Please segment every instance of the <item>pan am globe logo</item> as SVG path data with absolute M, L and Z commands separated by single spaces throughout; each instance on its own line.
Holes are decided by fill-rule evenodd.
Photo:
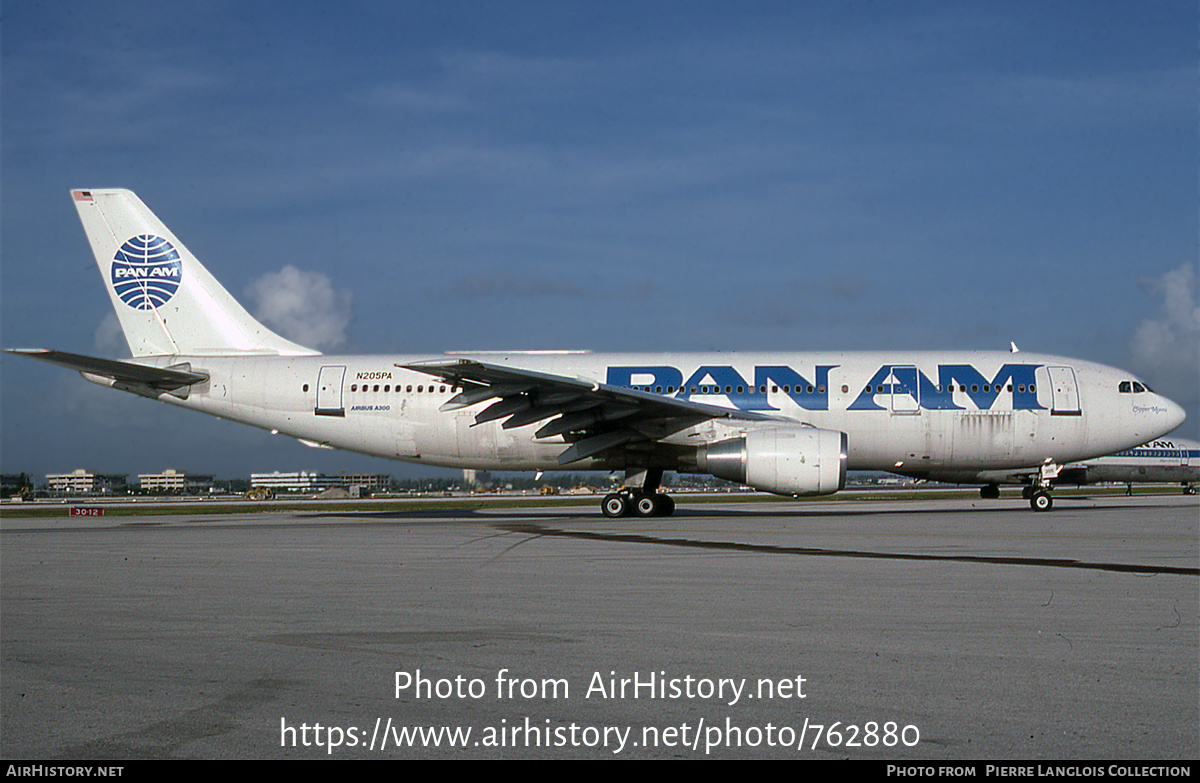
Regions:
M 160 307 L 173 297 L 181 283 L 182 265 L 179 253 L 166 239 L 152 235 L 145 234 L 135 236 L 126 241 L 116 253 L 111 269 L 111 282 L 119 298 L 133 309 L 148 310 Z

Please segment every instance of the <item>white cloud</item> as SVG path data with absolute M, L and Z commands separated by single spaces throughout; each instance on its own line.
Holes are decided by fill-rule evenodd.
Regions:
M 278 272 L 266 274 L 252 282 L 246 289 L 246 295 L 254 304 L 253 312 L 256 318 L 285 337 L 307 347 L 323 350 L 339 348 L 348 342 L 348 328 L 353 316 L 353 296 L 351 292 L 335 290 L 329 276 L 316 272 L 307 272 L 288 265 Z
M 131 354 L 117 315 L 110 310 L 96 329 L 94 335 L 94 342 L 96 350 L 100 356 L 111 358 L 126 358 Z
M 1185 404 L 1196 401 L 1200 394 L 1200 308 L 1196 296 L 1197 276 L 1194 264 L 1187 263 L 1156 278 L 1143 278 L 1139 281 L 1143 287 L 1163 297 L 1162 307 L 1156 317 L 1144 320 L 1136 330 L 1132 343 L 1134 367 L 1158 390 Z

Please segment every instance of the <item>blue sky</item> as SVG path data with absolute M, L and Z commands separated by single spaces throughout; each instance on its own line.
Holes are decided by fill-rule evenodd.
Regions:
M 109 305 L 67 192 L 72 187 L 133 188 L 236 296 L 283 333 L 336 351 L 421 352 L 466 349 L 724 350 L 1020 347 L 1099 361 L 1133 370 L 1190 410 L 1181 435 L 1200 434 L 1200 316 L 1196 293 L 1198 220 L 1197 7 L 1194 2 L 699 3 L 101 2 L 42 3 L 4 1 L 0 79 L 0 326 L 4 345 L 122 355 Z M 272 469 L 428 473 L 384 460 L 310 450 L 292 441 L 94 387 L 69 372 L 6 355 L 0 362 L 0 469 L 43 474 L 81 467 L 136 474 L 170 467 L 227 476 Z M 300 324 L 286 315 L 300 305 L 323 314 L 318 323 Z

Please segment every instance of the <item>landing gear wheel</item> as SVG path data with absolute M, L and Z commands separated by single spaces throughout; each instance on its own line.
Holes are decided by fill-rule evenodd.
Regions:
M 611 493 L 605 497 L 602 503 L 602 511 L 605 516 L 611 518 L 623 517 L 629 514 L 631 510 L 631 504 L 628 497 L 620 493 Z
M 1048 511 L 1052 508 L 1053 502 L 1051 495 L 1043 490 L 1037 490 L 1030 495 L 1030 504 L 1033 510 L 1038 511 Z
M 634 498 L 633 509 L 636 514 L 641 517 L 660 517 L 671 516 L 675 509 L 675 502 L 668 495 L 661 493 L 639 495 Z
M 636 496 L 634 503 L 634 509 L 637 515 L 641 517 L 652 517 L 661 515 L 662 504 L 660 500 L 661 496 L 648 494 Z

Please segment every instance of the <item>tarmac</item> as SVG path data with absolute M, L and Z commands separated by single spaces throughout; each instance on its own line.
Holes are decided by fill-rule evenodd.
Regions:
M 27 518 L 7 507 L 0 521 L 0 750 L 5 759 L 310 758 L 760 758 L 917 760 L 1193 760 L 1200 756 L 1200 500 L 1182 495 L 1057 497 L 1054 511 L 1036 514 L 1020 499 L 843 500 L 815 503 L 680 503 L 674 517 L 605 519 L 594 505 L 515 510 L 301 511 L 244 514 Z

